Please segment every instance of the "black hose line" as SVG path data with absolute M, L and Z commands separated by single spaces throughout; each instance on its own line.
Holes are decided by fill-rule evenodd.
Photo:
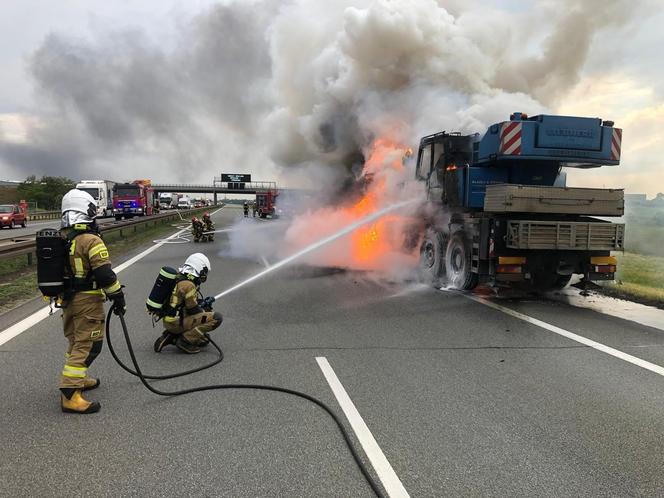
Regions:
M 386 497 L 379 485 L 372 477 L 354 445 L 348 432 L 339 418 L 330 407 L 318 399 L 303 392 L 281 387 L 256 384 L 221 384 L 202 386 L 174 391 L 162 391 L 152 386 L 147 382 L 147 378 L 171 378 L 188 374 L 210 367 L 210 365 L 187 372 L 183 372 L 172 376 L 148 376 L 143 374 L 137 361 L 123 313 L 118 315 L 120 320 L 127 347 L 135 372 L 122 363 L 112 349 L 110 338 L 110 319 L 113 312 L 113 306 L 108 311 L 106 323 L 106 336 L 113 357 L 123 369 L 138 377 L 143 385 L 152 393 L 162 396 L 178 396 L 196 392 L 227 389 L 246 389 L 279 392 L 302 398 L 315 404 L 324 410 L 333 419 L 341 433 L 348 448 L 359 469 L 376 496 L 380 498 Z M 213 343 L 220 353 L 220 357 L 214 364 L 219 363 L 224 356 L 220 349 Z
M 172 379 L 196 373 L 212 367 L 220 363 L 224 357 L 223 353 L 219 346 L 210 338 L 208 338 L 210 343 L 217 350 L 218 358 L 214 361 L 208 364 L 189 370 L 174 374 L 156 375 L 151 375 L 143 374 L 144 379 L 161 380 Z M 109 312 L 107 317 L 106 338 L 109 350 L 116 363 L 123 369 L 132 375 L 139 376 L 138 372 L 133 370 L 122 361 L 114 350 L 109 332 L 108 322 L 112 311 L 112 308 Z

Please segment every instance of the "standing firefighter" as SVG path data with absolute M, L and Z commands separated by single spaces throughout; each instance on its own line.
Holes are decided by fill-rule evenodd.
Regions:
M 243 205 L 244 217 L 248 217 L 249 207 L 248 202 L 245 201 Z
M 166 345 L 173 344 L 184 353 L 198 353 L 201 347 L 207 346 L 209 341 L 207 335 L 211 331 L 219 327 L 223 320 L 221 313 L 212 311 L 213 298 L 199 298 L 201 283 L 206 282 L 211 263 L 203 253 L 194 253 L 187 258 L 182 268 L 177 272 L 167 267 L 162 268 L 158 279 L 147 303 L 149 311 L 163 318 L 165 330 L 155 343 L 154 348 L 155 352 L 160 352 Z M 160 294 L 160 289 L 173 289 L 166 295 L 156 296 Z
M 202 222 L 195 216 L 191 219 L 192 223 L 192 234 L 195 242 L 200 242 L 203 235 L 204 227 Z
M 87 193 L 73 188 L 62 199 L 61 235 L 66 238 L 65 273 L 65 286 L 61 299 L 64 334 L 69 343 L 60 383 L 62 412 L 86 414 L 99 411 L 100 403 L 86 400 L 81 392 L 99 387 L 100 380 L 88 376 L 88 369 L 101 351 L 103 343 L 105 316 L 103 304 L 107 296 L 112 301 L 115 314 L 124 314 L 125 304 L 123 291 L 112 268 L 108 250 L 98 232 L 95 220 L 97 209 L 95 200 Z
M 208 241 L 214 241 L 214 235 L 215 225 L 211 219 L 210 214 L 206 212 L 203 215 L 203 219 L 204 231 L 207 232 L 205 235 Z

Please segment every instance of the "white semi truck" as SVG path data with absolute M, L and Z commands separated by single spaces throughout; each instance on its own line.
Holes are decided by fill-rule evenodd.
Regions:
M 76 186 L 77 189 L 82 190 L 90 194 L 97 201 L 97 214 L 102 217 L 111 216 L 113 213 L 113 189 L 115 182 L 107 180 L 81 180 Z
M 161 209 L 176 209 L 178 206 L 178 202 L 181 194 L 173 193 L 161 193 L 159 196 L 159 203 Z

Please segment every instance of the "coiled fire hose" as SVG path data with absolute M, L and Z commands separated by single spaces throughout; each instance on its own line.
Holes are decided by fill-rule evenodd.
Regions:
M 106 322 L 106 335 L 111 353 L 116 362 L 126 371 L 139 378 L 141 382 L 150 392 L 162 396 L 178 396 L 203 391 L 233 389 L 245 389 L 278 392 L 287 394 L 301 398 L 313 403 L 320 407 L 333 419 L 341 433 L 348 448 L 359 469 L 376 496 L 380 498 L 386 497 L 378 484 L 371 475 L 361 458 L 351 439 L 350 435 L 338 417 L 330 407 L 320 400 L 312 396 L 302 392 L 282 387 L 256 384 L 221 384 L 201 386 L 174 391 L 162 391 L 149 384 L 147 379 L 165 379 L 179 377 L 203 370 L 217 364 L 223 360 L 223 354 L 220 348 L 210 339 L 210 343 L 219 351 L 219 358 L 211 364 L 191 370 L 172 375 L 154 376 L 143 374 L 137 361 L 136 357 L 123 313 L 118 314 L 130 358 L 136 371 L 132 370 L 119 359 L 112 347 L 110 329 L 110 322 L 113 312 L 113 306 L 108 311 Z

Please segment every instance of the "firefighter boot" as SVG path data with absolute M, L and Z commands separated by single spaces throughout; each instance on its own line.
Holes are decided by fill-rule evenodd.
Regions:
M 84 380 L 84 387 L 81 389 L 84 391 L 92 390 L 97 388 L 100 384 L 100 380 L 97 378 L 90 377 L 86 377 Z
M 200 353 L 200 347 L 193 344 L 180 335 L 178 336 L 175 344 L 177 348 L 186 353 L 191 354 Z
M 101 406 L 98 402 L 92 402 L 85 399 L 82 394 L 80 389 L 68 388 L 61 388 L 61 407 L 63 412 L 67 413 L 88 414 L 98 412 Z
M 154 346 L 154 352 L 160 352 L 166 346 L 170 344 L 174 344 L 176 336 L 168 331 L 164 331 L 160 337 L 155 341 Z

